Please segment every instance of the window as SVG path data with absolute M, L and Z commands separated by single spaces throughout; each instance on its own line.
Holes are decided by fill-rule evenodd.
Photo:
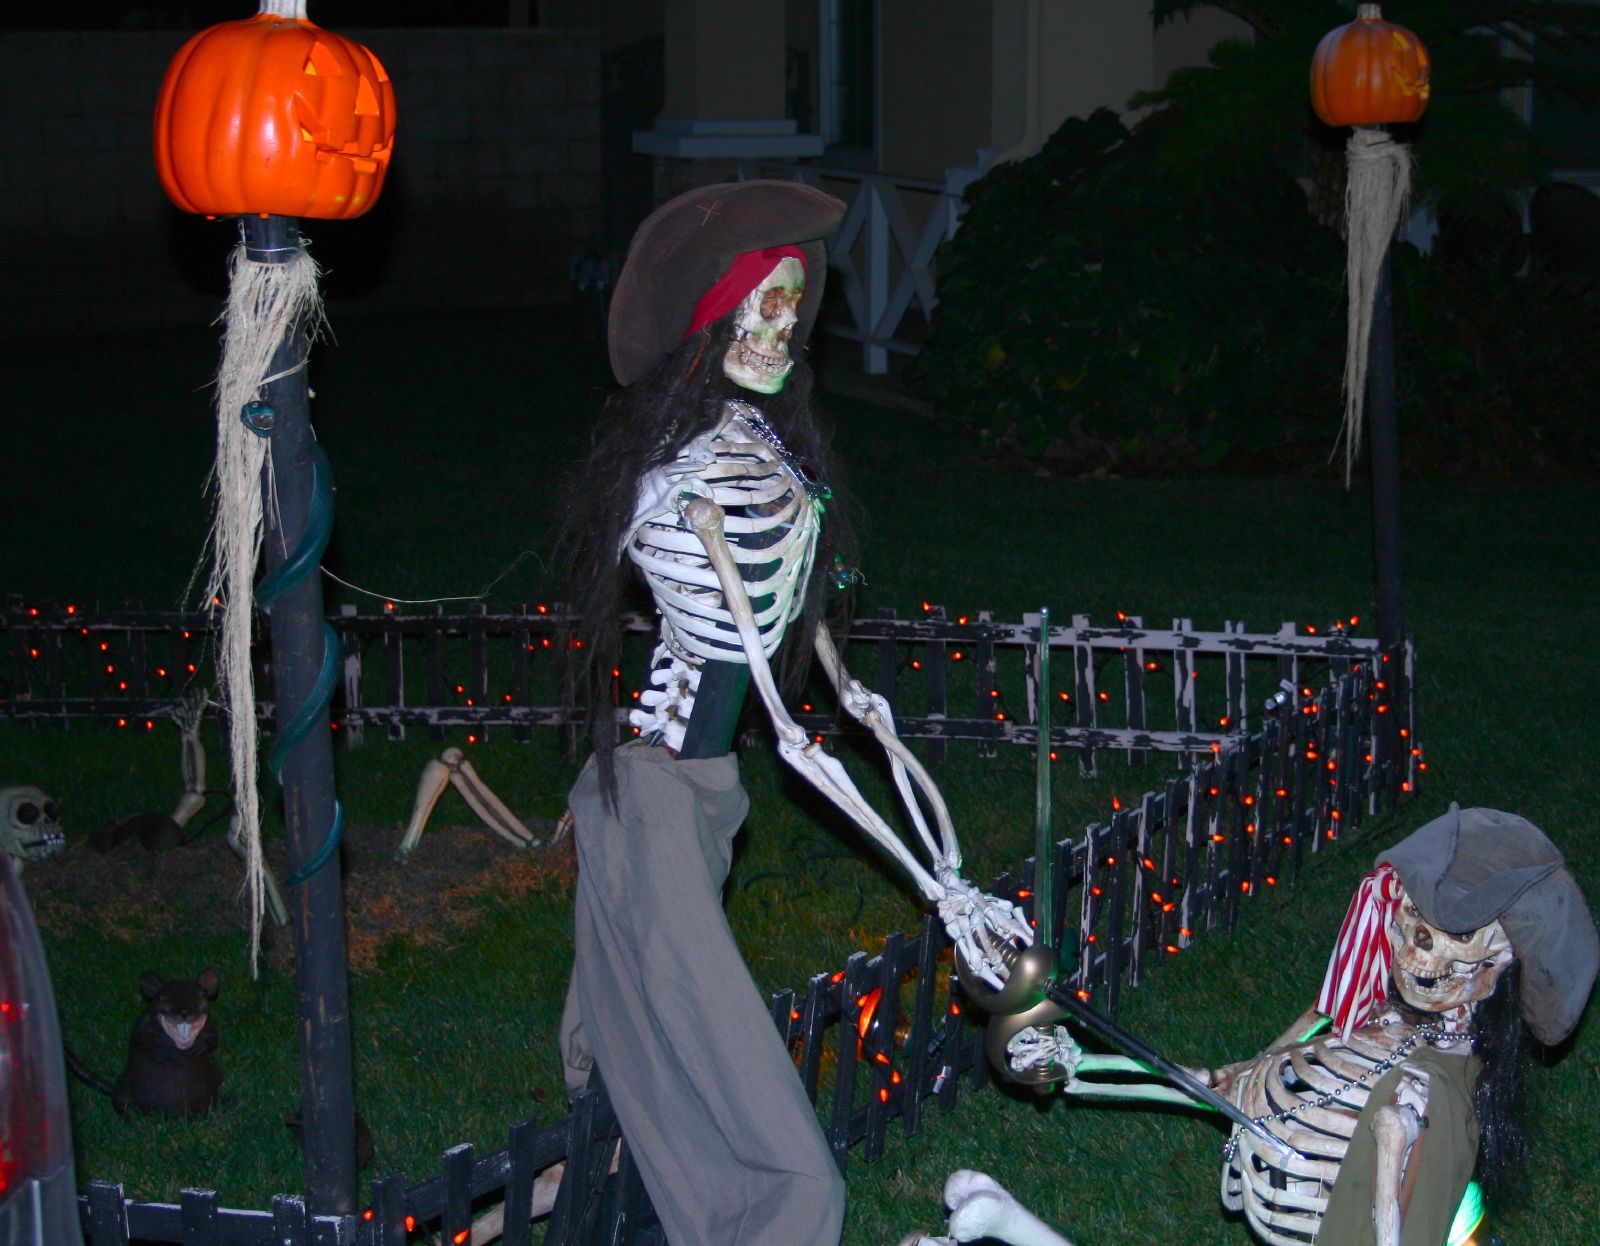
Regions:
M 877 0 L 821 0 L 819 7 L 821 30 L 820 120 L 823 139 L 828 148 L 841 148 L 873 156 L 877 147 L 877 115 L 878 21 Z

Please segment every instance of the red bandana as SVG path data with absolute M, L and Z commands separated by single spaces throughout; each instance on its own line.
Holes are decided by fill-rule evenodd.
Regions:
M 1391 958 L 1388 930 L 1398 908 L 1402 887 L 1397 873 L 1386 863 L 1362 879 L 1352 900 L 1337 939 L 1316 1005 L 1317 1010 L 1330 1018 L 1342 1038 L 1368 1020 L 1378 1004 L 1385 999 Z
M 783 258 L 798 259 L 804 271 L 806 260 L 804 252 L 794 244 L 740 253 L 733 261 L 726 273 L 705 292 L 696 305 L 690 324 L 683 336 L 684 341 L 734 309 L 768 276 Z

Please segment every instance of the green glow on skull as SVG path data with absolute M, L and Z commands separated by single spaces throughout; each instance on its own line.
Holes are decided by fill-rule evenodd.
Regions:
M 794 257 L 784 257 L 774 268 L 746 297 L 735 313 L 735 332 L 723 361 L 724 374 L 738 386 L 760 394 L 771 395 L 781 391 L 793 366 L 788 342 L 798 319 L 798 307 L 804 294 L 805 276 L 803 265 Z

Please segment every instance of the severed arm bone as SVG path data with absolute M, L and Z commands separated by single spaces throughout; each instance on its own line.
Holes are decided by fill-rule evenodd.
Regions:
M 450 747 L 428 762 L 420 779 L 411 817 L 396 854 L 399 861 L 405 862 L 416 848 L 424 829 L 447 785 L 453 785 L 468 805 L 488 827 L 515 847 L 526 848 L 538 846 L 540 842 L 488 786 L 459 747 Z
M 959 876 L 960 857 L 948 814 L 931 778 L 893 733 L 886 703 L 868 704 L 862 715 L 879 739 L 894 741 L 890 753 L 896 780 L 933 862 L 931 874 L 859 792 L 839 760 L 808 739 L 781 701 L 744 586 L 723 531 L 723 509 L 715 503 L 698 495 L 684 506 L 683 517 L 702 544 L 736 628 L 751 671 L 751 678 L 778 735 L 778 755 L 845 813 L 905 870 L 924 897 L 935 905 L 961 955 L 981 978 L 997 987 L 1004 981 L 1005 968 L 997 953 L 1001 941 L 1031 942 L 1032 932 L 1015 906 L 982 893 Z M 934 810 L 943 842 L 935 846 L 909 784 L 914 779 Z M 842 667 L 830 643 L 818 647 L 836 687 L 843 686 Z

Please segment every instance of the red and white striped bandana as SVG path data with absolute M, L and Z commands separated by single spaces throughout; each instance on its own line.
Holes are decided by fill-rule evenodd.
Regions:
M 1404 890 L 1395 869 L 1384 863 L 1362 879 L 1353 897 L 1335 943 L 1316 1005 L 1318 1011 L 1332 1020 L 1334 1028 L 1342 1038 L 1367 1021 L 1378 1003 L 1385 999 L 1391 959 L 1388 931 Z

